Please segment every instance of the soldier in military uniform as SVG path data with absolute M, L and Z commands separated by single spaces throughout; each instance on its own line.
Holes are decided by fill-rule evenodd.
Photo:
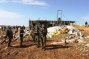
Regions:
M 6 32 L 6 36 L 9 38 L 8 43 L 8 47 L 11 47 L 10 43 L 11 45 L 11 41 L 13 37 L 13 33 L 10 26 L 9 26 L 7 31 Z
M 45 49 L 46 45 L 46 41 L 47 29 L 45 24 L 42 24 L 42 34 L 41 38 L 42 42 L 42 48 Z
M 40 40 L 42 44 L 42 49 L 45 49 L 46 45 L 46 41 L 47 29 L 45 24 L 41 24 L 43 25 L 39 26 L 38 30 L 39 28 L 38 33 L 39 31 L 39 38 L 38 45 L 40 45 Z
M 34 42 L 35 44 L 35 38 L 34 31 L 35 27 L 34 29 L 34 24 L 32 24 L 31 29 L 31 35 Z
M 34 27 L 34 40 L 37 41 L 37 47 L 39 47 L 39 34 L 38 29 L 39 31 L 38 24 L 37 22 Z
M 36 40 L 37 42 L 37 47 L 38 45 L 38 41 L 39 43 L 38 37 L 39 39 L 38 27 L 37 23 L 33 23 L 31 29 L 31 35 L 35 44 Z
M 38 21 L 37 23 L 37 27 L 38 33 L 37 45 L 38 48 L 40 45 L 41 38 L 42 34 L 42 30 L 41 25 Z

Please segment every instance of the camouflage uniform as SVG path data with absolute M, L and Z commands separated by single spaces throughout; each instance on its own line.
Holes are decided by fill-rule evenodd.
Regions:
M 42 27 L 43 39 L 42 43 L 42 47 L 45 48 L 46 46 L 46 41 L 47 29 L 46 27 Z
M 47 29 L 45 25 L 44 27 L 44 23 L 41 27 L 40 32 L 39 30 L 40 34 L 40 38 L 42 42 L 42 48 L 45 49 L 46 45 L 46 41 Z
M 13 37 L 13 33 L 11 29 L 11 28 L 10 26 L 6 33 L 6 35 L 9 39 L 8 43 L 8 47 L 11 47 L 11 44 L 10 46 L 11 42 L 11 41 Z
M 34 31 L 34 27 L 32 27 L 31 30 L 31 35 L 34 42 L 35 44 L 35 38 Z
M 39 31 L 38 26 L 39 25 L 35 25 L 34 30 L 34 40 L 37 41 L 37 47 L 39 47 L 39 34 L 38 29 Z

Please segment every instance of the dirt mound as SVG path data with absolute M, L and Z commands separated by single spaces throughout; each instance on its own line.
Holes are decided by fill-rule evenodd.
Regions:
M 83 26 L 85 25 L 80 25 L 72 24 L 72 26 L 80 30 L 84 35 L 84 36 L 88 36 L 89 34 L 88 32 L 89 28 L 89 27 Z

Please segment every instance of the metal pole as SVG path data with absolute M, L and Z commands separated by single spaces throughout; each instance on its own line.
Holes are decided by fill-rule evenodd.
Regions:
M 58 12 L 61 11 L 61 15 L 60 13 L 61 16 L 60 17 L 62 21 L 62 10 L 57 10 L 57 21 L 58 19 L 59 12 L 58 14 Z
M 61 11 L 61 21 L 62 19 L 62 9 Z
M 58 19 L 58 9 L 57 11 L 57 21 Z

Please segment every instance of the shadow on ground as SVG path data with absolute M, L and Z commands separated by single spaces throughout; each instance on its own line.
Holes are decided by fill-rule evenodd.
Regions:
M 50 50 L 62 48 L 69 48 L 73 46 L 69 46 L 57 45 L 48 45 L 47 47 L 46 45 L 46 50 Z
M 37 44 L 31 44 L 29 45 L 24 45 L 20 47 L 21 46 L 11 46 L 14 48 L 27 48 L 35 45 Z

